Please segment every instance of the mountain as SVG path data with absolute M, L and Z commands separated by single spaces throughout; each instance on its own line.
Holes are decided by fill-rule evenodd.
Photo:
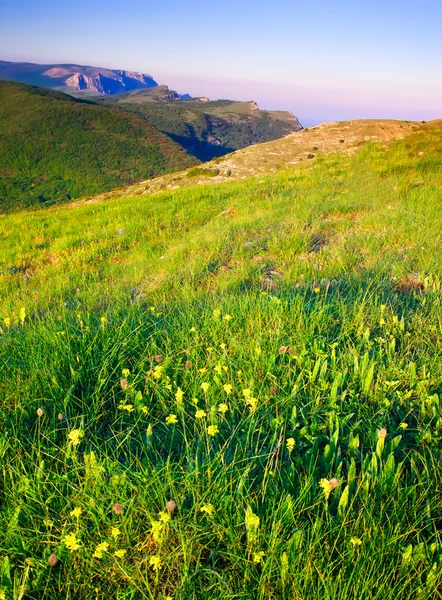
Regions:
M 158 85 L 151 75 L 123 70 L 117 70 L 72 64 L 57 64 L 43 65 L 31 63 L 21 63 L 0 61 L 0 79 L 15 81 L 59 90 L 68 93 L 84 93 L 108 95 L 135 90 L 155 87 Z
M 209 101 L 206 97 L 189 99 L 178 94 L 165 86 L 102 98 L 101 102 L 112 105 L 137 114 L 179 143 L 189 152 L 200 160 L 205 161 L 254 144 L 274 140 L 302 129 L 298 119 L 289 112 L 260 110 L 255 102 L 239 102 L 228 100 Z
M 51 90 L 33 87 L 13 82 L 0 81 L 0 210 L 13 209 L 22 206 L 36 206 L 58 202 L 109 190 L 178 169 L 197 164 L 197 160 L 191 156 L 178 144 L 136 115 L 106 106 L 100 106 Z

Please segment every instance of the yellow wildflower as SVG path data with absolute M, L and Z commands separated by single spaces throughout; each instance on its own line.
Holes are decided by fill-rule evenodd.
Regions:
M 155 555 L 150 557 L 149 562 L 153 569 L 157 571 L 161 568 L 161 558 L 158 556 Z
M 319 287 L 315 287 L 314 290 L 314 291 L 316 294 L 320 292 L 320 288 Z
M 208 425 L 207 431 L 208 435 L 214 437 L 219 431 L 219 430 L 218 426 L 214 425 L 210 425 L 209 427 Z
M 287 439 L 286 443 L 287 449 L 288 447 L 289 452 L 292 452 L 295 446 L 295 439 L 292 437 L 291 437 Z
M 207 372 L 207 368 L 203 367 L 203 368 L 198 369 L 198 372 L 202 374 L 206 373 Z
M 130 370 L 126 368 L 125 367 L 122 371 L 122 376 L 124 377 L 128 377 L 130 374 Z
M 225 321 L 230 321 L 232 318 L 233 317 L 229 314 L 225 314 L 224 317 L 223 317 Z
M 222 368 L 220 364 L 219 364 L 214 367 L 214 371 L 220 375 L 221 377 L 223 370 L 222 372 Z
M 224 350 L 228 347 L 226 345 L 225 343 L 221 343 L 220 346 L 221 349 Z
M 401 422 L 399 426 L 401 429 L 405 429 L 404 430 L 408 428 L 408 424 L 405 422 Z
M 252 530 L 258 528 L 260 524 L 260 519 L 258 515 L 254 514 L 251 508 L 247 506 L 245 521 L 246 529 L 248 530 Z
M 24 307 L 23 306 L 20 310 L 20 321 L 22 325 L 24 324 L 26 317 L 26 311 Z
M 184 394 L 183 390 L 179 387 L 178 387 L 176 392 L 175 395 L 176 400 L 179 404 L 183 402 Z
M 231 394 L 231 393 L 233 390 L 233 388 L 231 384 L 224 384 L 223 387 L 224 390 L 227 395 Z
M 168 512 L 163 511 L 159 513 L 159 518 L 162 523 L 167 524 L 171 519 L 171 514 Z
M 84 436 L 84 432 L 80 429 L 73 429 L 67 436 L 71 443 L 75 446 L 79 444 L 80 444 L 81 440 Z
M 250 397 L 252 393 L 250 389 L 246 388 L 248 389 L 243 389 L 242 392 L 245 398 L 246 398 Z
M 6 327 L 9 327 L 11 324 L 11 319 L 9 317 L 5 317 L 7 318 L 4 318 L 4 323 Z
M 258 564 L 262 562 L 265 555 L 265 552 L 261 551 L 257 552 L 256 551 L 253 555 L 253 562 Z
M 258 399 L 254 397 L 248 397 L 246 400 L 247 405 L 249 405 L 251 412 L 254 412 L 256 409 L 258 401 Z
M 214 348 L 212 347 L 208 347 L 206 348 L 207 352 L 211 353 L 212 351 L 213 353 Z
M 134 411 L 134 406 L 131 404 L 121 403 L 118 405 L 118 409 L 122 410 L 126 410 L 129 414 L 130 413 Z
M 153 377 L 157 380 L 161 379 L 163 375 L 164 367 L 161 365 L 156 365 L 154 368 L 153 373 Z
M 319 484 L 322 489 L 323 489 L 326 501 L 329 497 L 331 493 L 332 489 L 334 489 L 335 485 L 333 485 L 332 480 L 327 480 L 329 479 L 322 478 Z
M 62 542 L 65 544 L 67 549 L 71 552 L 72 552 L 79 549 L 81 544 L 81 541 L 76 537 L 75 533 L 71 533 L 71 534 L 66 535 L 62 538 Z
M 111 532 L 111 536 L 116 540 L 121 534 L 121 532 L 119 528 L 117 527 L 112 527 Z
M 82 508 L 78 507 L 69 512 L 71 517 L 79 518 L 83 511 L 82 512 Z
M 221 314 L 221 311 L 219 309 L 215 309 L 213 312 L 213 316 L 216 318 L 219 318 Z
M 206 393 L 210 387 L 210 383 L 206 382 L 203 382 L 200 387 L 201 387 L 202 390 Z
M 362 545 L 362 540 L 356 537 L 352 537 L 354 538 L 351 538 L 350 543 L 354 548 L 358 547 Z
M 228 405 L 224 403 L 221 403 L 218 408 L 218 412 L 219 412 L 224 415 L 228 410 Z
M 196 411 L 195 415 L 196 419 L 201 419 L 207 416 L 207 414 L 204 410 L 200 409 Z
M 93 559 L 94 558 L 102 559 L 104 552 L 105 554 L 108 550 L 109 545 L 107 542 L 103 542 L 103 543 L 98 544 L 95 551 L 93 555 Z
M 118 558 L 123 558 L 127 552 L 125 549 L 119 549 L 114 552 L 114 556 Z
M 174 414 L 170 414 L 166 419 L 166 423 L 167 425 L 171 425 L 177 423 L 178 420 L 176 415 Z
M 161 538 L 161 534 L 164 526 L 162 522 L 160 521 L 153 521 L 151 524 L 151 532 L 152 536 L 156 542 L 159 542 Z
M 211 515 L 216 511 L 211 503 L 203 505 L 200 509 L 200 512 L 207 513 L 205 514 Z

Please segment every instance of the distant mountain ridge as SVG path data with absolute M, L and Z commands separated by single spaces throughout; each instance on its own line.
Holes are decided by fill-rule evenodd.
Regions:
M 158 84 L 151 75 L 124 70 L 117 70 L 73 64 L 54 64 L 42 65 L 33 63 L 0 61 L 0 79 L 13 81 L 50 88 L 69 93 L 87 93 L 105 95 L 109 95 L 157 87 Z

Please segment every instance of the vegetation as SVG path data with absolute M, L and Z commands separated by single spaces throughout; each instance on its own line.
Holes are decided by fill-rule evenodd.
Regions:
M 180 189 L 147 198 L 121 198 L 102 203 L 55 207 L 47 211 L 0 215 L 1 252 L 0 259 L 0 403 L 0 593 L 7 598 L 241 599 L 441 599 L 441 352 L 441 130 L 440 123 L 416 133 L 388 148 L 369 143 L 352 155 L 319 157 L 284 173 L 220 185 Z
M 200 160 L 205 161 L 254 144 L 278 139 L 300 129 L 299 123 L 290 113 L 265 111 L 253 109 L 254 103 L 248 102 L 234 102 L 227 100 L 204 102 L 197 100 L 181 100 L 162 101 L 155 97 L 155 89 L 107 98 L 100 101 L 106 104 L 116 106 L 135 113 L 182 145 L 190 153 Z
M 22 207 L 37 207 L 95 194 L 161 174 L 196 164 L 196 160 L 190 156 L 177 144 L 135 115 L 81 101 L 60 93 L 10 82 L 0 82 L 0 143 L 2 150 L 0 157 L 0 211 L 15 209 Z

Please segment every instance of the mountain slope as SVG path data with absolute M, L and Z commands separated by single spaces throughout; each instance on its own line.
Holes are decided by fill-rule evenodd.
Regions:
M 10 82 L 0 82 L 0 210 L 53 203 L 107 190 L 195 164 L 196 160 L 185 152 L 179 145 L 135 115 L 110 108 L 91 104 L 57 92 Z
M 55 64 L 43 65 L 31 63 L 19 63 L 4 61 L 0 61 L 0 79 L 25 83 L 42 87 L 51 88 L 68 93 L 113 94 L 158 86 L 152 76 L 142 73 L 71 64 Z
M 336 152 L 348 154 L 352 154 L 360 147 L 369 142 L 378 142 L 387 143 L 391 140 L 402 138 L 423 128 L 432 126 L 406 121 L 374 120 L 358 120 L 337 123 L 331 122 L 303 130 L 274 141 L 250 146 L 179 173 L 169 174 L 100 196 L 90 201 L 99 201 L 105 198 L 118 197 L 128 197 L 143 194 L 157 193 L 167 189 L 175 189 L 179 187 L 191 187 L 196 185 L 228 182 L 237 179 L 243 179 L 257 175 L 267 175 L 280 170 L 289 170 L 299 164 L 309 165 L 321 160 L 327 154 Z
M 368 143 L 350 154 L 336 153 L 263 177 L 169 191 L 153 197 L 120 198 L 99 204 L 63 205 L 49 210 L 0 215 L 0 516 L 1 590 L 8 600 L 21 596 L 40 600 L 102 598 L 200 600 L 441 600 L 442 375 L 442 251 L 442 125 L 431 123 L 388 145 Z
M 303 129 L 298 120 L 289 112 L 260 110 L 255 102 L 237 102 L 229 100 L 209 101 L 205 98 L 185 100 L 165 86 L 160 86 L 151 90 L 145 90 L 102 99 L 104 103 L 118 106 L 126 110 L 134 112 L 181 144 L 189 152 L 200 160 L 205 161 L 253 144 L 274 140 Z

